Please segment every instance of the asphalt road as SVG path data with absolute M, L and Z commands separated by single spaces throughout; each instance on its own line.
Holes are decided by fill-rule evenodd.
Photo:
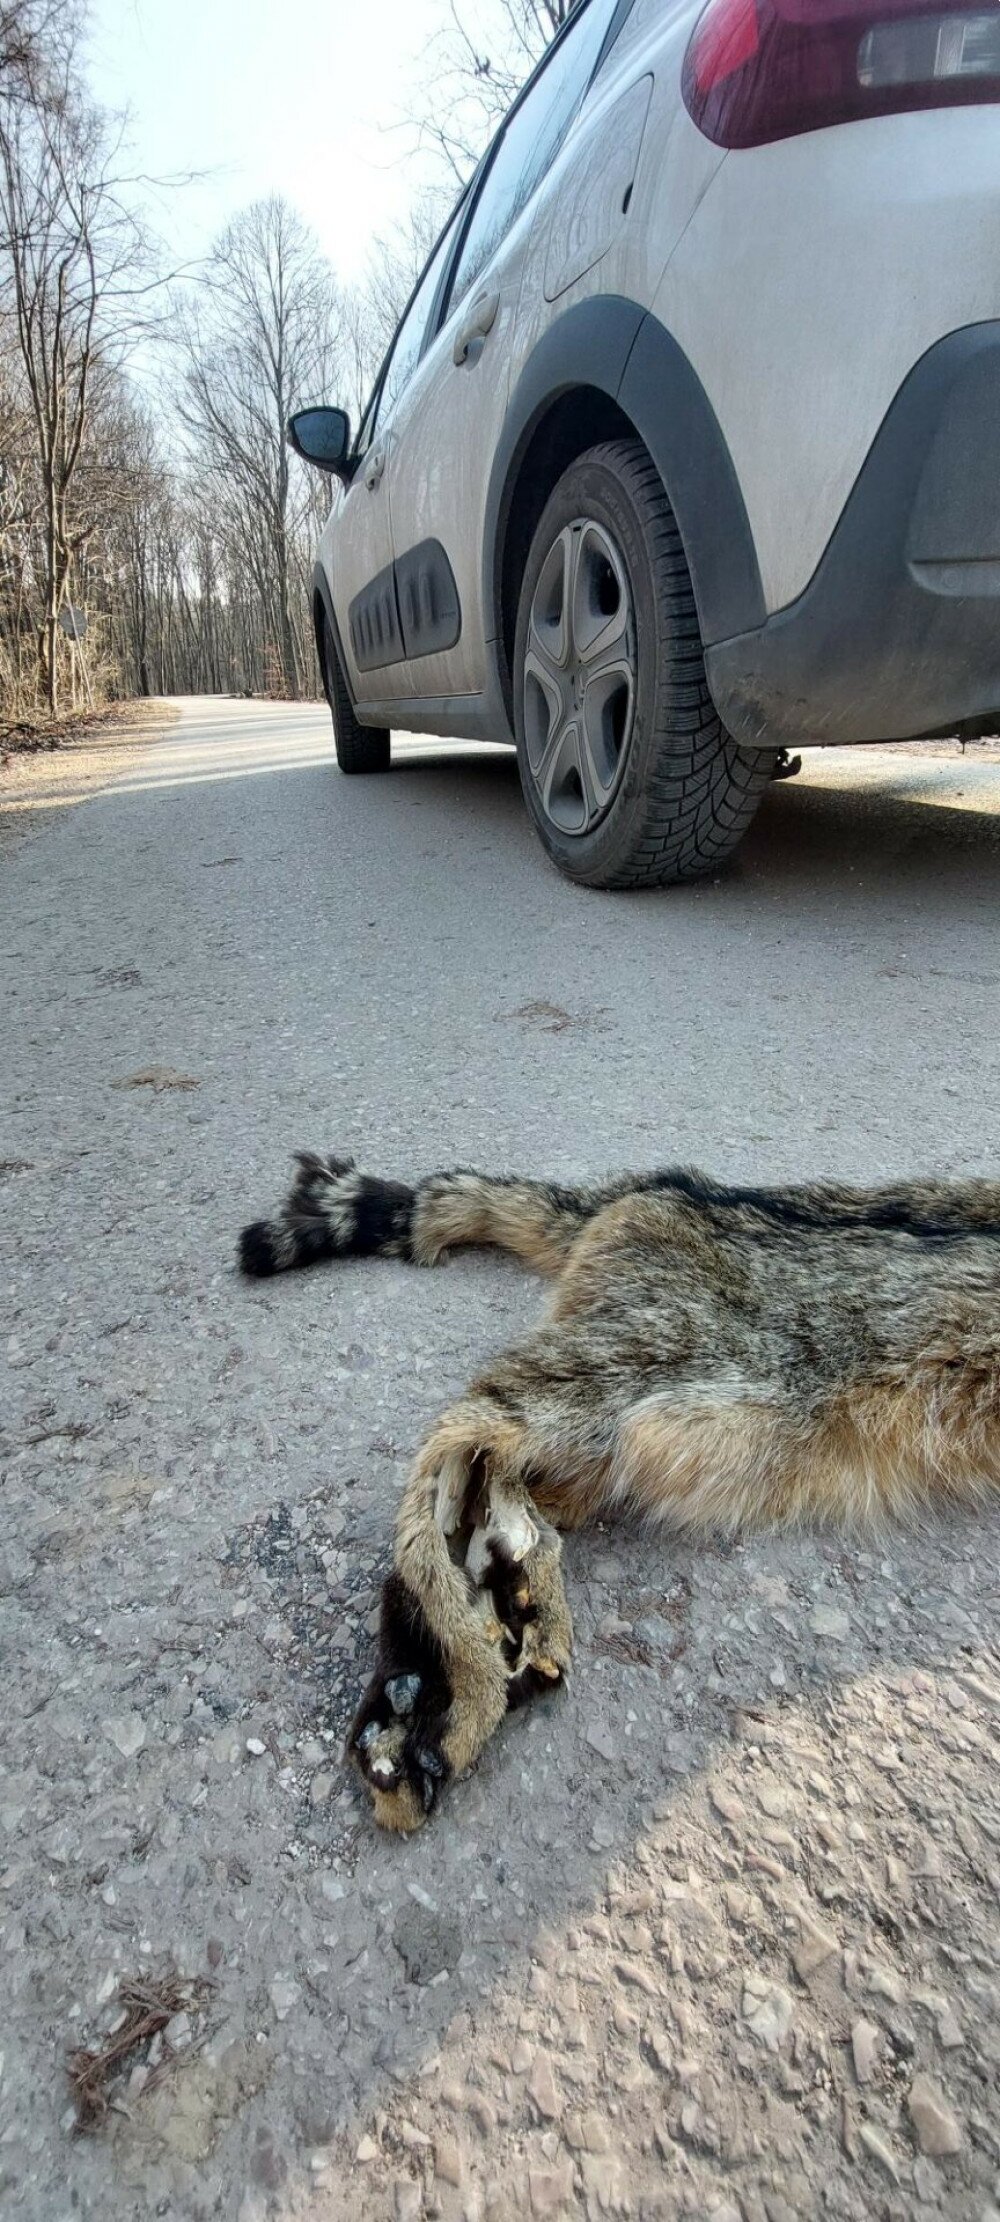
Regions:
M 862 1542 L 805 1536 L 697 1550 L 610 1532 L 573 1542 L 567 1558 L 580 1647 L 572 1688 L 511 1728 L 413 1843 L 378 1842 L 339 1760 L 339 1738 L 365 1668 L 395 1499 L 419 1433 L 485 1354 L 528 1320 L 538 1295 L 507 1261 L 466 1258 L 433 1275 L 376 1263 L 249 1288 L 232 1270 L 235 1232 L 280 1196 L 293 1147 L 342 1148 L 371 1170 L 406 1176 L 456 1162 L 567 1178 L 679 1159 L 736 1180 L 999 1171 L 995 1116 L 1000 1076 L 1000 757 L 951 751 L 832 752 L 771 792 L 738 865 L 716 883 L 642 898 L 577 891 L 554 874 L 531 835 L 507 755 L 407 742 L 386 779 L 340 779 L 323 709 L 195 700 L 109 784 L 37 776 L 30 834 L 0 853 L 0 1471 L 0 1638 L 7 1688 L 0 1756 L 0 2205 L 18 2218 L 239 2217 L 626 2215 L 992 2217 L 1000 2200 L 995 1924 L 1000 1520 Z M 165 2051 L 133 2051 L 102 2125 L 73 2138 L 64 2057 L 114 2031 L 120 1978 L 158 1979 L 169 1966 L 201 1983 Z

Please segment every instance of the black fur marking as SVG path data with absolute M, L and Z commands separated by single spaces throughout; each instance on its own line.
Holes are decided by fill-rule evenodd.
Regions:
M 378 1664 L 353 1721 L 348 1740 L 348 1755 L 376 1788 L 392 1790 L 405 1775 L 428 1812 L 451 1770 L 440 1743 L 453 1697 L 442 1651 L 426 1622 L 418 1600 L 395 1570 L 382 1585 Z M 399 1721 L 386 1687 L 405 1677 L 419 1677 L 420 1688 L 411 1711 L 405 1715 L 407 1726 L 394 1777 L 371 1773 L 368 1751 L 360 1745 L 362 1736 L 374 1723 L 380 1731 Z
M 339 1247 L 329 1225 L 318 1220 L 307 1224 L 292 1224 L 287 1231 L 294 1245 L 294 1251 L 290 1263 L 296 1267 L 325 1262 L 339 1254 Z
M 1000 1239 L 1000 1222 L 978 1222 L 959 1216 L 934 1216 L 920 1212 L 902 1199 L 891 1196 L 862 1205 L 839 1202 L 834 1196 L 826 1206 L 821 1196 L 796 1195 L 795 1191 L 719 1185 L 684 1169 L 667 1169 L 636 1181 L 636 1192 L 673 1191 L 702 1209 L 744 1208 L 759 1212 L 774 1224 L 799 1229 L 852 1228 L 901 1233 L 932 1241 L 964 1240 L 974 1235 Z
M 415 1191 L 405 1184 L 364 1177 L 358 1180 L 354 1204 L 354 1228 L 349 1247 L 352 1254 L 369 1255 L 388 1252 L 409 1260 L 412 1256 L 411 1237 Z
M 269 1222 L 259 1221 L 244 1227 L 239 1239 L 239 1264 L 243 1273 L 250 1277 L 271 1277 L 278 1269 L 274 1251 L 272 1231 Z

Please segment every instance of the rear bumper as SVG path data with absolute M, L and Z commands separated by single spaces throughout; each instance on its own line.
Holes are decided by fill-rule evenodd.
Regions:
M 733 736 L 748 745 L 861 743 L 911 738 L 946 731 L 1000 730 L 1000 322 L 984 322 L 953 332 L 930 349 L 906 379 L 883 422 L 819 566 L 803 594 L 756 629 L 715 643 L 706 650 L 707 678 L 720 715 Z

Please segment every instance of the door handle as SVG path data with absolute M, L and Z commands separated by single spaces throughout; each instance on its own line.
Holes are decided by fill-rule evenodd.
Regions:
M 486 340 L 496 320 L 500 305 L 500 295 L 498 291 L 490 291 L 479 296 L 459 328 L 453 347 L 453 359 L 456 366 L 461 366 L 469 361 L 472 348 L 477 339 Z
M 381 480 L 386 466 L 386 449 L 384 445 L 370 451 L 364 460 L 363 473 L 365 486 L 370 491 L 375 491 Z

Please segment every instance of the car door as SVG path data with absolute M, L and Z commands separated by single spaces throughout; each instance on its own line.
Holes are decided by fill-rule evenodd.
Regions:
M 330 522 L 328 569 L 336 618 L 348 666 L 348 681 L 357 704 L 397 700 L 409 690 L 393 567 L 389 497 L 389 476 L 395 409 L 419 356 L 441 281 L 457 236 L 461 211 L 455 212 L 420 278 L 392 342 L 356 442 L 354 474 Z
M 377 467 L 371 443 L 376 428 L 377 392 L 367 413 L 358 442 L 359 462 L 352 479 L 338 494 L 320 542 L 319 557 L 328 579 L 351 695 L 358 704 L 387 693 L 388 666 L 401 667 L 401 646 L 393 585 L 390 517 L 383 470 Z
M 532 230 L 532 198 L 560 149 L 593 75 L 623 0 L 580 1 L 497 135 L 471 192 L 437 316 L 438 329 L 396 400 L 392 424 L 389 495 L 398 603 L 407 655 L 407 692 L 413 700 L 483 695 L 488 683 L 487 635 L 493 630 L 482 601 L 482 544 L 490 470 L 508 400 L 513 319 L 517 316 L 525 249 Z

